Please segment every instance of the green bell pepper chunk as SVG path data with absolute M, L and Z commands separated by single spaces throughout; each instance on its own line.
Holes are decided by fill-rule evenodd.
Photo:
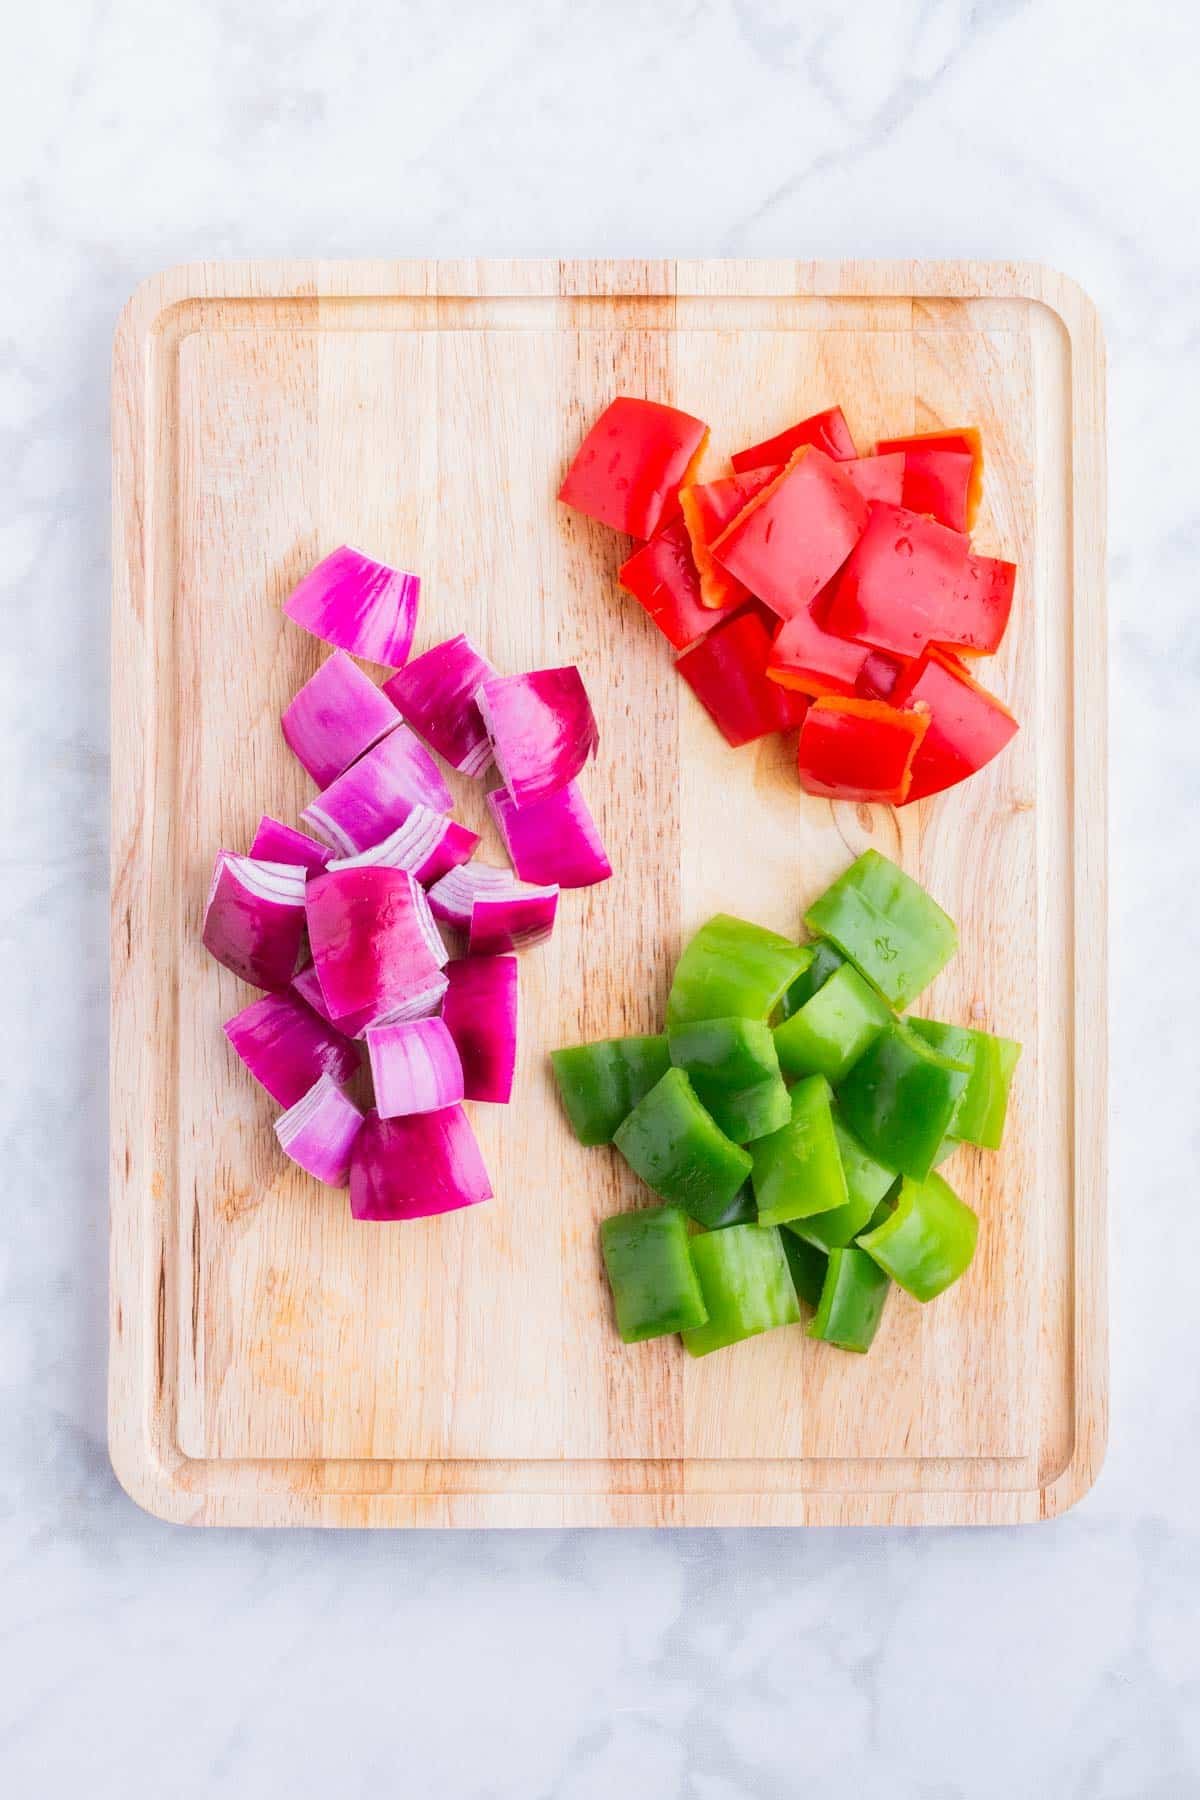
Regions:
M 691 1257 L 685 1215 L 677 1209 L 669 1206 L 628 1212 L 607 1218 L 600 1227 L 602 1253 L 612 1293 L 618 1331 L 624 1343 L 634 1343 L 702 1325 L 708 1317 Z
M 1010 1084 L 1023 1047 L 1019 1043 L 978 1030 L 922 1019 L 913 1019 L 908 1022 L 939 1054 L 967 1065 L 972 1072 L 950 1127 L 950 1137 L 992 1150 L 1000 1148 L 1006 1117 Z
M 886 1273 L 864 1252 L 853 1246 L 834 1248 L 829 1254 L 827 1271 L 815 1315 L 807 1329 L 808 1336 L 848 1351 L 867 1353 L 881 1321 L 891 1282 Z
M 845 964 L 845 959 L 833 944 L 826 939 L 818 939 L 808 947 L 812 952 L 812 960 L 809 966 L 789 987 L 780 1004 L 780 1018 L 786 1020 L 806 1005 L 834 973 Z
M 732 1225 L 757 1222 L 757 1207 L 754 1199 L 752 1182 L 748 1179 L 738 1191 L 725 1209 L 705 1226 L 708 1231 L 724 1229 Z
M 819 1302 L 828 1261 L 827 1254 L 795 1234 L 795 1230 L 789 1227 L 781 1231 L 780 1236 L 798 1299 L 815 1311 Z
M 779 1129 L 791 1117 L 788 1090 L 782 1078 L 772 1032 L 764 1021 L 739 1018 L 697 1020 L 668 1030 L 667 1039 L 671 1063 L 687 1072 L 697 1095 L 720 1129 L 735 1143 L 743 1144 Z
M 560 1093 L 577 1138 L 583 1145 L 594 1146 L 611 1142 L 619 1125 L 671 1065 L 665 1036 L 634 1036 L 595 1042 L 551 1051 L 550 1056 Z
M 813 952 L 765 928 L 721 913 L 708 921 L 692 938 L 678 962 L 668 1001 L 667 1027 L 675 1027 L 692 1020 L 738 1016 L 766 1020 L 795 978 L 809 966 Z
M 835 1108 L 833 1122 L 848 1193 L 847 1204 L 830 1211 L 790 1222 L 786 1229 L 825 1252 L 848 1245 L 868 1226 L 881 1202 L 897 1181 L 895 1173 L 872 1158 L 848 1129 Z
M 796 1077 L 821 1073 L 836 1086 L 894 1016 L 885 1001 L 853 966 L 845 963 L 831 975 L 817 993 L 790 1018 L 775 1028 L 774 1039 L 780 1068 L 789 1076 Z
M 690 1247 L 709 1322 L 683 1331 L 683 1344 L 690 1354 L 697 1357 L 778 1326 L 796 1323 L 802 1318 L 779 1232 L 756 1225 L 742 1225 L 693 1237 Z
M 935 1172 L 923 1181 L 903 1180 L 893 1211 L 881 1224 L 859 1238 L 858 1244 L 896 1283 L 921 1302 L 933 1299 L 960 1277 L 973 1259 L 978 1233 L 978 1217 Z
M 937 975 L 957 949 L 957 931 L 952 921 L 914 880 L 876 850 L 867 850 L 805 913 L 805 924 L 815 934 L 829 939 L 879 990 L 894 1007 L 903 1008 Z
M 791 1091 L 791 1117 L 787 1126 L 752 1145 L 754 1190 L 761 1224 L 776 1224 L 844 1207 L 849 1196 L 834 1129 L 830 1086 L 823 1076 L 813 1076 L 797 1084 Z
M 751 1172 L 751 1156 L 723 1134 L 700 1103 L 684 1070 L 672 1066 L 618 1127 L 613 1141 L 635 1172 L 666 1200 L 675 1202 L 700 1223 L 712 1227 L 727 1211 Z
M 872 1044 L 846 1078 L 838 1093 L 846 1122 L 871 1156 L 881 1163 L 920 1182 L 929 1174 L 971 1073 L 967 1067 L 940 1056 L 902 1021 L 894 1021 Z

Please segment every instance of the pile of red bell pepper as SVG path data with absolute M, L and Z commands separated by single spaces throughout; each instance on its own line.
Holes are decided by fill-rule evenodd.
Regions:
M 586 436 L 561 485 L 561 501 L 643 542 L 621 567 L 619 582 L 642 606 L 679 654 L 677 668 L 733 747 L 798 727 L 798 769 L 802 786 L 813 795 L 901 805 L 937 793 L 963 780 L 997 755 L 1019 727 L 1003 703 L 975 680 L 965 660 L 995 653 L 1012 613 L 1016 565 L 972 552 L 970 535 L 982 493 L 982 445 L 974 427 L 881 440 L 870 455 L 860 455 L 837 405 L 731 457 L 732 474 L 712 480 L 696 480 L 709 432 L 701 420 L 651 400 L 622 395 L 612 402 Z

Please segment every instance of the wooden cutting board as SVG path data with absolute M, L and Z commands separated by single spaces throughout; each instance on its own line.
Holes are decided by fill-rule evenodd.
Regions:
M 1006 1523 L 1057 1514 L 1093 1481 L 1106 1437 L 1104 360 L 1096 314 L 1075 286 L 1028 264 L 633 262 L 194 264 L 143 284 L 118 326 L 114 377 L 111 1451 L 120 1480 L 155 1514 L 201 1524 L 480 1525 Z M 522 958 L 520 1068 L 511 1108 L 471 1108 L 497 1197 L 467 1214 L 393 1227 L 353 1224 L 344 1194 L 318 1188 L 277 1151 L 271 1103 L 229 1051 L 219 1026 L 252 995 L 201 950 L 201 915 L 214 851 L 247 846 L 261 811 L 294 821 L 311 790 L 278 733 L 278 713 L 327 652 L 281 616 L 281 600 L 313 561 L 345 540 L 423 576 L 419 648 L 466 629 L 504 670 L 578 662 L 601 720 L 602 754 L 585 779 L 618 872 L 607 886 L 564 895 L 554 940 Z M 596 1220 L 645 1196 L 614 1152 L 581 1150 L 563 1124 L 546 1067 L 553 1045 L 659 1027 L 670 971 L 685 937 L 715 909 L 733 910 L 795 936 L 806 903 L 868 844 L 903 862 L 959 921 L 962 949 L 920 1008 L 1024 1040 L 1004 1152 L 959 1151 L 947 1172 L 983 1220 L 979 1254 L 966 1279 L 929 1308 L 896 1295 L 870 1357 L 845 1356 L 790 1329 L 693 1363 L 674 1339 L 626 1349 L 613 1334 L 597 1253 Z M 1024 724 L 1011 750 L 964 788 L 902 812 L 808 799 L 795 783 L 790 741 L 729 751 L 679 679 L 664 641 L 614 583 L 627 542 L 554 505 L 560 471 L 586 425 L 618 390 L 674 401 L 712 423 L 713 459 L 839 400 L 858 440 L 963 421 L 982 425 L 989 463 L 977 545 L 1021 564 L 1014 626 L 987 676 Z M 463 817 L 480 822 L 480 794 L 460 782 Z

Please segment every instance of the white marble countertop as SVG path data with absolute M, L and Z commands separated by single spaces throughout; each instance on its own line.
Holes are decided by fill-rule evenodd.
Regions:
M 865 1800 L 1054 1796 L 1056 1800 L 1176 1800 L 1200 1792 L 1200 1354 L 1200 1143 L 1198 1139 L 1200 676 L 1196 438 L 1199 404 L 1196 9 L 1159 1 L 896 0 L 896 4 L 785 0 L 459 0 L 456 6 L 298 0 L 46 0 L 7 14 L 0 133 L 0 582 L 3 586 L 3 964 L 9 1049 L 0 1109 L 0 1762 L 3 1794 L 197 1797 L 405 1795 L 740 1800 L 797 1793 L 803 1780 Z M 1101 306 L 1111 354 L 1113 739 L 1113 1416 L 1109 1460 L 1094 1492 L 1060 1523 L 1021 1531 L 432 1534 L 189 1533 L 141 1516 L 115 1485 L 104 1446 L 108 446 L 108 350 L 118 307 L 144 273 L 201 255 L 708 254 L 1020 256 L 1048 261 L 1079 279 Z

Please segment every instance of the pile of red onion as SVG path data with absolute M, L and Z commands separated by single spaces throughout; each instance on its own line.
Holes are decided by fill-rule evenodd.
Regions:
M 461 633 L 408 662 L 418 611 L 419 580 L 343 546 L 315 567 L 284 603 L 289 617 L 336 649 L 282 714 L 284 739 L 320 790 L 300 816 L 305 832 L 264 816 L 247 855 L 218 852 L 204 920 L 203 942 L 216 960 L 264 993 L 223 1028 L 237 1055 L 281 1108 L 275 1131 L 286 1155 L 325 1184 L 349 1187 L 354 1218 L 381 1221 L 429 1216 L 487 1200 L 493 1191 L 462 1101 L 509 1102 L 516 1052 L 517 952 L 550 936 L 561 890 L 606 881 L 612 868 L 576 778 L 598 745 L 597 726 L 578 669 L 568 667 L 504 676 Z M 436 757 L 460 773 L 483 779 L 494 766 L 502 783 L 486 796 L 513 868 L 473 862 L 480 838 L 450 816 L 453 801 Z M 365 1050 L 375 1106 L 364 1113 L 346 1091 Z M 398 671 L 380 687 L 351 659 L 356 656 Z M 453 928 L 466 952 L 451 960 L 441 927 Z

